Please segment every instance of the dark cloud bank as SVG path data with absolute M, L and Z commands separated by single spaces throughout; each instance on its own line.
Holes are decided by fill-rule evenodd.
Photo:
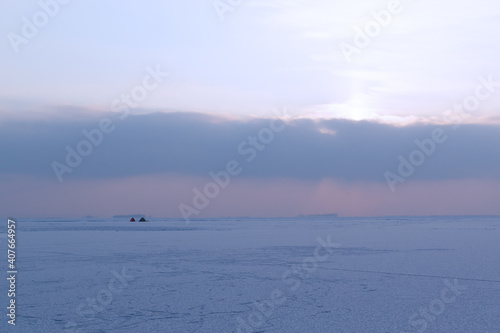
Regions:
M 103 123 L 110 133 L 103 133 L 102 143 L 92 147 L 92 153 L 82 158 L 82 163 L 63 175 L 64 179 L 109 178 L 171 172 L 180 174 L 205 176 L 210 172 L 224 169 L 228 161 L 236 160 L 245 165 L 245 170 L 241 177 L 316 179 L 328 177 L 349 181 L 372 181 L 385 182 L 384 172 L 391 171 L 397 175 L 400 155 L 408 160 L 412 151 L 421 150 L 414 141 L 431 139 L 434 131 L 442 131 L 439 138 L 447 137 L 443 143 L 435 143 L 435 152 L 425 157 L 424 163 L 416 168 L 412 180 L 483 178 L 500 179 L 500 127 L 484 125 L 463 125 L 458 128 L 453 126 L 421 125 L 398 127 L 369 122 L 357 122 L 342 120 L 296 120 L 289 122 L 283 130 L 273 132 L 274 138 L 260 152 L 249 143 L 249 136 L 257 137 L 260 132 L 268 142 L 271 125 L 269 118 L 249 121 L 227 120 L 194 113 L 156 113 L 145 115 L 129 116 L 122 121 L 117 114 L 107 115 L 112 123 Z M 53 169 L 53 161 L 66 165 L 67 145 L 76 151 L 81 140 L 88 140 L 81 131 L 99 128 L 100 118 L 73 119 L 50 118 L 43 120 L 7 120 L 0 123 L 0 151 L 2 158 L 0 165 L 0 174 L 19 174 L 48 177 L 58 181 Z M 281 128 L 283 123 L 276 120 L 273 127 Z M 246 161 L 255 153 L 256 157 L 250 162 Z M 425 156 L 418 153 L 413 158 Z

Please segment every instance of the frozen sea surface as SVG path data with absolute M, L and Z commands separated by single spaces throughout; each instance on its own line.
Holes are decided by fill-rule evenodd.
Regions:
M 115 220 L 17 220 L 17 315 L 17 326 L 7 325 L 6 315 L 1 325 L 6 331 L 27 332 L 313 332 L 445 332 L 500 333 L 500 217 L 392 217 L 388 218 L 286 219 L 212 219 L 193 221 L 189 224 L 175 219 L 154 219 L 148 223 L 133 223 Z M 5 310 L 8 287 L 4 279 L 1 285 Z M 5 228 L 2 226 L 1 245 L 6 248 Z

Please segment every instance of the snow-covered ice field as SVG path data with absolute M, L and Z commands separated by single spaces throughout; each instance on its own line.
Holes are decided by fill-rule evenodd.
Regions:
M 133 223 L 111 219 L 103 220 L 17 220 L 17 318 L 15 327 L 8 326 L 5 314 L 2 331 L 31 332 L 354 332 L 445 332 L 500 333 L 500 217 L 392 217 L 388 218 L 286 219 L 210 219 L 193 221 L 189 224 L 176 219 L 154 219 L 148 223 Z M 5 312 L 8 287 L 5 280 L 1 284 Z M 0 242 L 6 250 L 5 227 Z M 4 273 L 8 269 L 5 249 L 5 258 Z

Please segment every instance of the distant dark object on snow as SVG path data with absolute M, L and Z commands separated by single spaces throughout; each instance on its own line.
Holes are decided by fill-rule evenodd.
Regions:
M 130 220 L 130 222 L 135 222 L 136 221 L 135 218 L 132 217 Z
M 141 217 L 139 221 L 140 222 L 146 222 L 147 220 L 143 217 Z

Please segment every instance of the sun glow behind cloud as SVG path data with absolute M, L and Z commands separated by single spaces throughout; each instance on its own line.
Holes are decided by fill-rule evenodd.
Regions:
M 479 0 L 475 2 L 446 0 L 430 1 L 401 0 L 404 10 L 349 64 L 338 46 L 343 42 L 352 43 L 356 33 L 354 27 L 362 28 L 373 19 L 372 12 L 387 9 L 388 0 L 363 0 L 344 2 L 326 0 L 308 1 L 244 1 L 224 22 L 220 22 L 210 3 L 152 3 L 147 6 L 90 0 L 83 3 L 71 3 L 54 20 L 19 56 L 13 53 L 7 42 L 0 46 L 6 60 L 0 64 L 3 73 L 12 79 L 0 82 L 0 101 L 23 105 L 27 96 L 37 105 L 68 105 L 107 110 L 114 98 L 140 80 L 144 67 L 160 63 L 171 73 L 170 77 L 141 104 L 141 108 L 167 111 L 178 110 L 224 114 L 267 116 L 270 109 L 283 105 L 293 108 L 302 116 L 381 121 L 402 124 L 421 120 L 429 122 L 472 92 L 479 76 L 493 75 L 500 81 L 500 71 L 497 63 L 500 53 L 495 32 L 500 30 L 500 7 L 495 0 Z M 15 18 L 28 14 L 37 7 L 21 1 L 12 5 L 12 13 L 1 14 L 0 32 L 16 31 L 20 21 Z M 500 105 L 500 94 L 495 94 L 473 115 L 471 122 L 485 122 L 487 118 L 496 116 Z M 113 30 L 106 24 L 108 15 L 114 17 Z M 119 38 L 120 31 L 129 33 L 130 38 Z M 94 21 L 81 19 L 100 13 Z M 180 20 L 180 14 L 189 16 L 191 20 Z M 120 15 L 115 15 L 115 3 L 120 9 Z M 149 17 L 148 23 L 140 20 Z
M 67 193 L 82 190 L 75 198 L 97 205 L 92 189 L 115 196 L 122 185 L 130 189 L 151 186 L 162 199 L 139 200 L 132 191 L 119 195 L 131 206 L 134 198 L 161 215 L 163 199 L 171 207 L 178 203 L 177 193 L 190 197 L 193 184 L 237 154 L 238 143 L 268 126 L 270 118 L 284 119 L 287 128 L 237 182 L 225 199 L 204 214 L 249 214 L 255 205 L 261 214 L 330 212 L 331 208 L 345 214 L 423 213 L 440 212 L 429 200 L 424 210 L 416 205 L 427 192 L 446 207 L 440 211 L 475 212 L 474 205 L 487 202 L 476 211 L 494 212 L 499 192 L 491 189 L 498 183 L 498 156 L 491 152 L 498 141 L 496 128 L 484 124 L 499 124 L 500 96 L 500 47 L 497 36 L 500 26 L 500 6 L 497 0 L 400 0 L 404 9 L 365 47 L 348 60 L 340 47 L 344 43 L 354 44 L 357 32 L 375 19 L 373 13 L 387 9 L 389 0 L 332 1 L 328 0 L 245 0 L 221 22 L 210 1 L 200 0 L 172 2 L 153 1 L 146 3 L 92 0 L 69 3 L 17 54 L 6 39 L 0 46 L 0 70 L 6 79 L 0 82 L 0 135 L 4 135 L 3 156 L 13 156 L 0 165 L 2 184 L 14 184 L 7 179 L 13 175 L 23 186 L 15 195 L 54 204 L 42 189 L 30 197 L 30 190 L 40 185 L 61 202 L 76 202 Z M 397 169 L 399 156 L 412 154 L 417 139 L 427 138 L 438 123 L 452 139 L 419 170 L 401 193 L 403 199 L 392 195 L 384 183 L 384 171 Z M 65 160 L 65 147 L 76 147 L 84 138 L 81 130 L 95 128 L 101 117 L 117 118 L 116 128 L 62 187 L 55 183 L 51 162 Z M 170 75 L 129 110 L 127 121 L 119 120 L 115 100 L 141 86 L 148 68 L 159 66 Z M 40 4 L 24 0 L 10 3 L 8 8 L 0 13 L 0 35 L 20 31 L 23 17 L 32 17 Z M 98 209 L 102 213 L 128 206 L 117 201 L 113 207 Z M 481 80 L 490 81 L 488 88 L 477 89 Z M 38 212 L 50 212 L 39 203 Z M 454 125 L 481 124 L 464 126 L 455 132 Z M 303 198 L 310 195 L 313 199 L 305 204 Z M 457 193 L 461 187 L 474 191 Z M 23 176 L 36 178 L 23 183 Z M 135 164 L 131 160 L 150 163 Z

